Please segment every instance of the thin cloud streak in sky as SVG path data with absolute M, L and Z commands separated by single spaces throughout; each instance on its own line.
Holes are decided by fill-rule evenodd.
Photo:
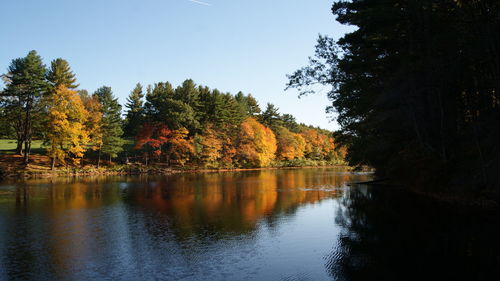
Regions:
M 213 6 L 209 3 L 208 3 L 196 0 L 186 0 L 188 1 L 199 4 L 207 6 Z

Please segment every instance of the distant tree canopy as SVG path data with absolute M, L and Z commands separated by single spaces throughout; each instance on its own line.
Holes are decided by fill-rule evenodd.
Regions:
M 67 61 L 61 58 L 53 60 L 48 70 L 36 52 L 32 50 L 26 57 L 13 60 L 6 74 L 2 76 L 7 87 L 0 91 L 0 126 L 3 138 L 16 138 L 18 145 L 15 153 L 25 155 L 25 164 L 29 159 L 30 147 L 32 139 L 43 140 L 45 152 L 51 159 L 53 169 L 61 165 L 65 167 L 89 164 L 111 164 L 113 160 L 157 165 L 217 168 L 252 167 L 342 164 L 345 156 L 341 147 L 335 147 L 332 132 L 297 123 L 293 115 L 280 113 L 277 107 L 269 103 L 262 113 L 257 101 L 252 95 L 239 92 L 235 95 L 197 84 L 189 78 L 176 88 L 170 82 L 160 82 L 144 87 L 138 82 L 126 98 L 125 113 L 110 87 L 102 86 L 91 94 L 87 90 L 79 89 L 76 77 Z
M 412 0 L 408 1 L 364 0 L 336 1 L 331 9 L 338 22 L 356 27 L 355 31 L 348 33 L 337 41 L 324 36 L 319 36 L 315 54 L 310 60 L 310 64 L 289 76 L 288 88 L 298 88 L 301 94 L 311 93 L 315 84 L 332 86 L 328 96 L 332 102 L 331 112 L 335 112 L 342 129 L 339 140 L 348 147 L 348 159 L 351 164 L 357 165 L 366 164 L 375 167 L 380 175 L 423 185 L 430 183 L 444 186 L 465 184 L 481 188 L 498 186 L 500 163 L 500 98 L 499 94 L 500 78 L 500 2 L 496 0 L 459 1 L 455 0 Z

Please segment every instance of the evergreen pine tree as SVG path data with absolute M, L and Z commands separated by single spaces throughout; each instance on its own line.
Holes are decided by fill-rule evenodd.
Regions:
M 102 139 L 102 144 L 98 153 L 102 153 L 108 156 L 110 160 L 118 155 L 123 149 L 124 140 L 120 137 L 123 135 L 121 113 L 121 106 L 118 102 L 117 98 L 115 98 L 110 87 L 104 86 L 97 90 L 94 94 L 98 99 L 102 106 L 102 125 L 101 127 L 103 136 Z
M 3 91 L 0 91 L 0 138 L 12 138 L 13 134 L 13 126 L 11 126 L 10 121 L 10 117 L 8 113 L 7 106 L 9 102 Z
M 209 87 L 204 86 L 200 86 L 198 87 L 199 97 L 199 104 L 197 109 L 196 109 L 198 113 L 198 122 L 204 126 L 207 122 L 211 122 L 210 117 L 208 113 L 208 110 L 210 106 L 210 102 L 212 97 L 212 92 Z
M 144 121 L 144 117 L 143 98 L 144 97 L 143 88 L 141 84 L 137 83 L 136 87 L 132 91 L 127 99 L 126 107 L 128 108 L 126 117 L 125 122 L 124 131 L 124 135 L 129 137 L 136 136 L 139 128 Z
M 155 84 L 152 86 L 150 85 L 147 87 L 145 107 L 145 112 L 148 122 L 159 121 L 161 113 L 163 109 L 163 104 L 166 99 L 172 99 L 174 94 L 174 90 L 172 85 L 168 82 L 160 82 Z
M 219 125 L 219 128 L 223 126 L 232 129 L 237 128 L 245 118 L 245 113 L 241 112 L 241 108 L 234 96 L 229 93 L 221 94 L 221 103 L 218 103 L 218 106 L 215 111 L 216 116 L 215 119 Z
M 260 118 L 260 122 L 265 125 L 273 129 L 273 130 L 278 127 L 282 125 L 281 117 L 278 110 L 279 110 L 274 104 L 268 103 L 265 111 L 261 114 Z
M 5 75 L 5 79 L 8 83 L 4 95 L 6 103 L 5 110 L 15 128 L 17 139 L 17 147 L 16 152 L 20 154 L 24 143 L 24 163 L 28 164 L 31 147 L 31 143 L 34 133 L 33 128 L 38 126 L 42 118 L 37 117 L 41 111 L 41 98 L 47 91 L 48 84 L 45 78 L 47 70 L 40 57 L 36 51 L 30 51 L 26 57 L 14 59 L 8 69 L 8 73 Z
M 199 107 L 199 92 L 197 87 L 193 80 L 189 79 L 188 79 L 183 82 L 183 84 L 175 89 L 174 98 L 175 99 L 181 101 L 186 104 L 190 106 L 194 109 Z
M 255 98 L 250 94 L 246 96 L 240 91 L 235 96 L 236 101 L 239 103 L 242 108 L 242 110 L 246 115 L 250 116 L 254 116 L 260 113 L 262 111 L 261 110 Z
M 247 113 L 250 115 L 254 116 L 262 112 L 257 101 L 251 94 L 248 94 L 246 98 L 247 108 Z
M 146 118 L 148 122 L 159 122 L 166 125 L 171 129 L 177 129 L 184 128 L 188 129 L 190 133 L 193 133 L 199 131 L 200 127 L 196 117 L 195 111 L 189 104 L 183 101 L 189 101 L 189 99 L 184 96 L 179 92 L 174 91 L 172 85 L 168 82 L 162 82 L 154 85 L 152 89 L 147 91 L 145 108 Z
M 76 83 L 76 78 L 74 73 L 72 72 L 68 62 L 61 58 L 57 58 L 51 62 L 51 66 L 47 73 L 47 79 L 54 88 L 58 86 L 63 85 L 68 89 L 75 89 L 80 85 Z

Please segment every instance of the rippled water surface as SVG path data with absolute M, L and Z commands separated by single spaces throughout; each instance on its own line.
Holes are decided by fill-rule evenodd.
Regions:
M 475 217 L 456 215 L 397 193 L 377 191 L 365 186 L 347 186 L 347 183 L 369 180 L 370 174 L 346 172 L 340 169 L 324 168 L 192 174 L 182 174 L 160 177 L 156 176 L 59 179 L 0 184 L 0 280 L 18 279 L 46 280 L 322 280 L 397 279 L 404 275 L 410 279 L 423 276 L 436 269 L 440 277 L 474 277 L 478 279 L 499 271 L 500 257 L 498 249 L 498 228 L 494 216 Z

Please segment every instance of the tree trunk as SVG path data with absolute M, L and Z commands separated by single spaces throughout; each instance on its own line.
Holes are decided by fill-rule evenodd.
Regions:
M 24 143 L 24 164 L 26 164 L 26 166 L 29 162 L 29 141 L 26 139 Z
M 52 157 L 51 160 L 51 170 L 54 170 L 55 166 L 55 157 Z
M 27 165 L 29 161 L 29 144 L 31 136 L 30 137 L 31 117 L 31 103 L 30 98 L 28 98 L 26 106 L 24 128 L 24 133 L 23 137 L 25 146 L 24 153 L 24 163 Z
M 17 143 L 16 152 L 17 155 L 22 155 L 22 151 L 23 141 L 24 140 L 23 135 L 24 130 L 23 123 L 23 118 L 21 113 L 16 119 L 14 126 L 13 125 L 16 135 L 16 139 Z
M 101 151 L 102 144 L 101 146 L 100 144 L 99 148 L 98 157 L 97 167 L 99 170 L 100 165 Z
M 16 153 L 15 151 L 16 155 L 22 155 L 22 150 L 23 142 L 21 138 L 21 140 L 19 139 L 17 140 Z

